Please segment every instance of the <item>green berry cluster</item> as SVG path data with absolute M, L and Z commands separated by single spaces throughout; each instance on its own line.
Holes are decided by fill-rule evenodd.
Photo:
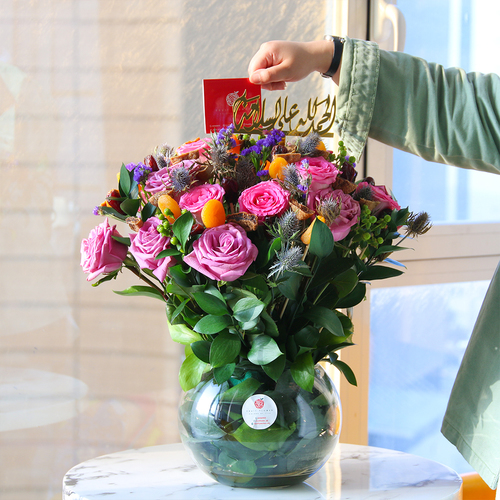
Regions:
M 354 243 L 358 243 L 361 248 L 366 248 L 369 246 L 376 248 L 383 244 L 385 240 L 382 236 L 383 231 L 387 228 L 388 224 L 391 220 L 391 215 L 386 215 L 379 219 L 376 216 L 372 215 L 368 206 L 364 205 L 361 210 L 360 222 L 355 231 L 352 241 Z
M 157 225 L 157 230 L 162 236 L 167 237 L 171 237 L 173 233 L 172 230 L 171 224 L 165 216 L 161 213 L 157 216 L 160 220 L 161 222 L 162 223 Z

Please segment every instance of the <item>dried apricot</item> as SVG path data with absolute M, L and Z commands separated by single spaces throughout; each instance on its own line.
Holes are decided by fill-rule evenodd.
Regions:
M 284 176 L 283 171 L 284 167 L 289 164 L 288 163 L 284 158 L 280 157 L 275 157 L 271 162 L 269 166 L 269 174 L 271 178 L 277 178 L 281 180 L 284 180 Z
M 315 222 L 316 222 L 316 219 L 319 219 L 320 221 L 325 222 L 325 218 L 321 216 L 317 216 L 311 223 L 304 232 L 301 236 L 301 240 L 305 245 L 309 245 L 310 243 L 312 232 L 313 227 Z
M 158 206 L 169 222 L 172 223 L 181 215 L 181 210 L 176 200 L 167 194 L 163 194 L 158 199 Z
M 226 217 L 225 209 L 221 201 L 215 199 L 211 199 L 206 202 L 203 208 L 201 213 L 201 217 L 202 221 L 206 228 L 210 228 L 219 226 L 225 223 Z

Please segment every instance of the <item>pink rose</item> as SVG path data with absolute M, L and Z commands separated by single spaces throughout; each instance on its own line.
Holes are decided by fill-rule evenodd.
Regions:
M 317 191 L 327 188 L 333 184 L 336 180 L 339 170 L 336 165 L 332 164 L 322 157 L 312 157 L 301 161 L 298 169 L 300 174 L 304 177 L 311 176 L 310 190 Z
M 389 195 L 385 186 L 375 186 L 370 184 L 366 182 L 360 182 L 356 189 L 356 193 L 363 189 L 371 189 L 371 197 L 366 199 L 380 202 L 375 208 L 372 212 L 375 216 L 376 215 L 383 211 L 388 209 L 391 211 L 395 209 L 398 210 L 402 207 Z
M 211 199 L 215 199 L 222 202 L 224 197 L 225 191 L 219 184 L 202 184 L 191 189 L 180 197 L 179 203 L 180 209 L 185 209 L 192 213 L 198 223 L 202 223 L 201 218 L 201 212 L 206 202 Z
M 199 239 L 194 242 L 192 252 L 184 257 L 184 262 L 204 275 L 211 279 L 219 281 L 233 281 L 244 275 L 251 263 L 257 258 L 258 249 L 250 240 L 241 226 L 234 224 L 225 224 L 204 231 Z
M 250 213 L 258 216 L 259 223 L 262 223 L 266 217 L 277 216 L 282 215 L 289 206 L 289 200 L 290 194 L 275 181 L 269 181 L 261 182 L 243 191 L 238 200 L 240 211 Z
M 206 156 L 203 153 L 209 149 L 210 138 L 200 139 L 199 138 L 193 141 L 189 141 L 178 147 L 176 151 L 176 155 L 181 155 L 188 152 L 197 151 L 199 152 L 199 160 L 202 161 L 206 160 Z
M 88 238 L 83 240 L 81 244 L 81 265 L 84 272 L 89 274 L 86 281 L 90 281 L 101 274 L 108 274 L 121 268 L 123 262 L 127 255 L 128 249 L 127 245 L 114 240 L 113 236 L 121 236 L 117 230 L 115 225 L 110 226 L 107 218 L 105 221 L 93 229 L 90 233 Z
M 332 191 L 329 189 L 317 191 L 314 198 L 309 197 L 308 202 L 308 207 L 316 210 L 322 201 L 330 199 L 336 201 L 340 206 L 340 213 L 333 221 L 329 222 L 329 227 L 333 235 L 334 241 L 339 241 L 343 239 L 349 234 L 351 227 L 357 223 L 359 219 L 361 211 L 360 204 L 349 195 L 340 190 Z
M 129 250 L 136 260 L 139 265 L 142 269 L 150 269 L 157 278 L 161 281 L 165 279 L 169 267 L 173 265 L 176 261 L 171 257 L 166 257 L 159 259 L 155 258 L 160 252 L 170 247 L 170 238 L 162 236 L 157 230 L 157 226 L 162 222 L 156 217 L 149 217 L 137 233 L 130 234 L 131 244 Z

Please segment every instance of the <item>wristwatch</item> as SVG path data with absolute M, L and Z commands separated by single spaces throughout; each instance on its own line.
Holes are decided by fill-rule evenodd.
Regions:
M 325 78 L 331 78 L 337 71 L 340 65 L 345 39 L 337 36 L 325 35 L 324 40 L 332 41 L 334 44 L 334 54 L 329 69 L 325 73 L 321 73 L 321 76 Z

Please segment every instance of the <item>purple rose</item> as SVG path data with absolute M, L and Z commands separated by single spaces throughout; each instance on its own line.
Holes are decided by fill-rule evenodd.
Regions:
M 116 270 L 121 268 L 123 262 L 126 257 L 128 249 L 127 245 L 114 240 L 113 236 L 121 237 L 115 226 L 110 226 L 107 218 L 105 221 L 93 229 L 90 233 L 88 238 L 83 240 L 81 244 L 81 265 L 84 272 L 89 274 L 86 281 L 90 281 L 101 274 L 108 274 Z
M 336 180 L 337 176 L 339 173 L 337 166 L 329 162 L 321 156 L 317 157 L 308 158 L 300 163 L 298 169 L 300 174 L 305 178 L 311 175 L 311 180 L 310 189 L 313 191 L 318 191 L 330 187 Z
M 360 191 L 365 189 L 370 191 L 370 196 L 369 200 L 379 202 L 379 204 L 371 211 L 375 216 L 384 210 L 398 210 L 402 207 L 389 195 L 385 186 L 376 186 L 363 181 L 359 183 L 356 189 L 356 194 Z
M 330 199 L 336 201 L 340 207 L 340 212 L 333 221 L 326 221 L 333 235 L 334 241 L 340 241 L 348 235 L 352 226 L 358 222 L 361 212 L 360 204 L 349 195 L 340 190 L 335 190 L 325 189 L 316 192 L 314 198 L 309 195 L 308 203 L 308 207 L 316 210 L 322 201 Z
M 165 279 L 169 267 L 173 265 L 176 261 L 171 257 L 166 257 L 159 259 L 155 258 L 160 252 L 170 247 L 170 238 L 162 236 L 157 230 L 157 226 L 162 222 L 156 217 L 150 217 L 143 225 L 137 233 L 130 234 L 131 244 L 129 250 L 136 260 L 142 269 L 150 269 L 157 278 L 161 281 Z
M 198 163 L 193 160 L 185 160 L 169 167 L 165 167 L 157 171 L 151 173 L 148 178 L 145 185 L 145 191 L 153 194 L 162 191 L 168 190 L 173 188 L 172 170 L 177 169 L 183 166 L 192 178 L 196 174 L 200 167 Z
M 194 242 L 192 252 L 184 257 L 184 262 L 204 275 L 211 279 L 219 281 L 233 281 L 244 275 L 251 263 L 257 258 L 258 249 L 250 240 L 241 226 L 234 224 L 225 224 L 204 231 L 200 238 Z

